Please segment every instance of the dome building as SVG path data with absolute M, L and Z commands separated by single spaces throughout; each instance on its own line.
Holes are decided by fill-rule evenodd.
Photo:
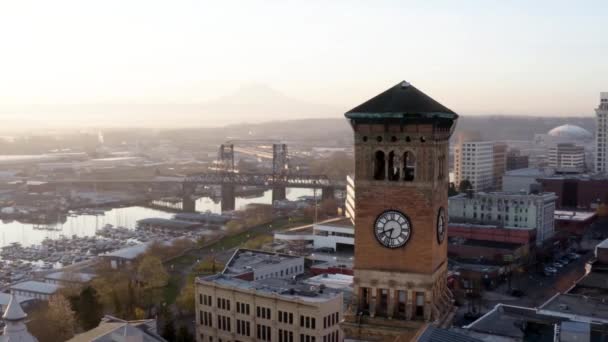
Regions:
M 581 144 L 593 141 L 593 135 L 587 130 L 579 126 L 569 124 L 565 124 L 554 128 L 549 131 L 547 135 L 555 140 L 560 140 L 559 143 L 570 143 Z

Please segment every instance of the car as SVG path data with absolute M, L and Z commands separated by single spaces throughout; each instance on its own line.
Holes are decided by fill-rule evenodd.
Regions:
M 565 266 L 566 265 L 570 263 L 571 261 L 570 259 L 566 257 L 563 257 L 558 260 L 558 262 L 559 262 Z
M 564 265 L 562 263 L 555 261 L 557 262 L 555 262 L 550 265 L 557 269 L 558 268 L 562 268 Z
M 525 292 L 519 289 L 514 289 L 511 291 L 511 295 L 515 297 L 521 297 L 525 295 Z
M 544 275 L 547 276 L 552 276 L 556 274 L 557 274 L 557 269 L 553 267 L 548 266 L 544 268 Z
M 572 260 L 576 260 L 580 259 L 581 256 L 579 254 L 575 253 L 571 253 L 567 254 L 567 257 L 571 259 Z

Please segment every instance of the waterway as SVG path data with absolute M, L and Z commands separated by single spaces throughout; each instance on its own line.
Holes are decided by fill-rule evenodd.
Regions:
M 5 222 L 0 222 L 0 247 L 16 242 L 26 246 L 40 244 L 45 238 L 56 239 L 63 235 L 69 237 L 74 236 L 93 236 L 97 230 L 108 224 L 134 229 L 138 220 L 151 217 L 162 218 L 171 218 L 173 213 L 137 206 L 115 208 L 105 211 L 104 215 L 82 215 L 68 216 L 65 222 L 48 225 L 54 228 L 53 230 L 43 230 L 35 229 L 36 225 L 28 223 L 22 223 L 17 221 Z M 259 196 L 242 198 L 236 197 L 236 208 L 241 209 L 249 203 L 259 203 L 270 204 L 272 200 L 272 191 L 268 190 Z M 221 202 L 215 202 L 209 198 L 201 198 L 196 201 L 196 210 L 200 212 L 210 211 L 216 213 L 221 213 Z M 294 188 L 287 190 L 287 199 L 294 200 L 301 196 L 313 196 L 313 189 L 304 189 Z

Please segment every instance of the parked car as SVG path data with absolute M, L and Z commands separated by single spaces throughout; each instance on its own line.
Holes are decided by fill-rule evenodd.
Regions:
M 566 255 L 568 256 L 567 257 L 572 260 L 576 260 L 580 259 L 581 256 L 579 254 L 575 253 L 570 253 Z
M 515 297 L 521 297 L 525 295 L 525 292 L 519 289 L 514 289 L 511 291 L 511 295 Z
M 561 263 L 557 261 L 553 262 L 551 266 L 552 266 L 557 269 L 560 268 L 562 268 L 564 265 Z
M 544 268 L 544 274 L 547 276 L 552 276 L 556 274 L 557 273 L 557 269 L 553 267 L 549 266 L 548 266 Z
M 558 260 L 558 262 L 559 262 L 565 266 L 566 265 L 570 263 L 571 261 L 570 259 L 566 257 L 563 257 Z

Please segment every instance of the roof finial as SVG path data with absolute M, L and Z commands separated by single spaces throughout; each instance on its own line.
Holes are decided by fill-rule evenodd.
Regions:
M 404 80 L 403 82 L 402 80 L 401 87 L 402 88 L 406 88 L 410 86 L 410 83 Z
M 11 294 L 11 299 L 10 297 L 9 303 L 2 317 L 5 321 L 17 321 L 25 319 L 27 315 L 23 310 L 16 297 L 14 294 Z

